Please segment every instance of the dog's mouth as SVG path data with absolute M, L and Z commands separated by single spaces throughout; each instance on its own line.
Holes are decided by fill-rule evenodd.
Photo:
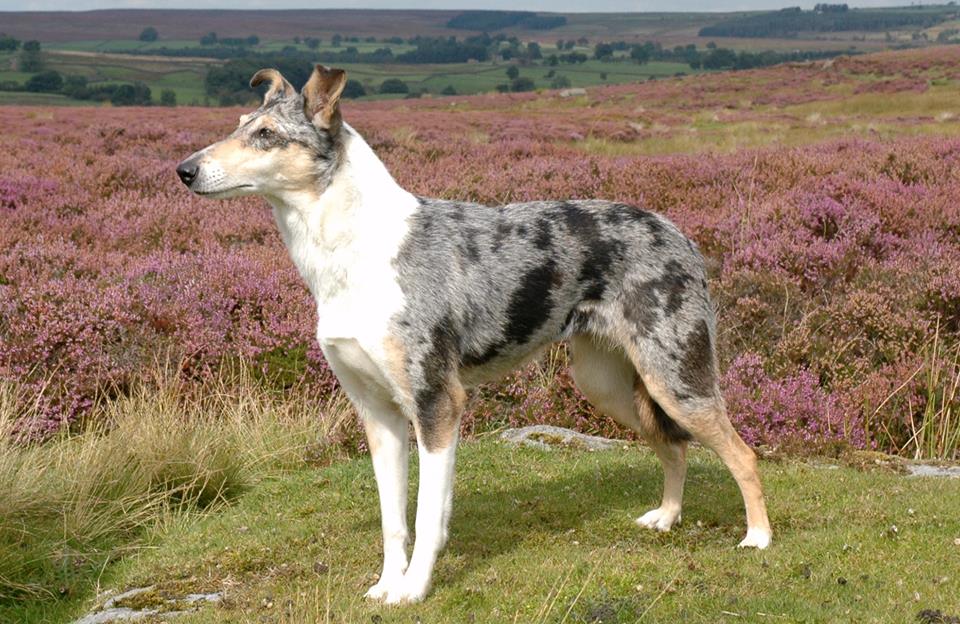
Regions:
M 253 188 L 253 185 L 247 184 L 244 184 L 224 189 L 210 190 L 200 191 L 195 189 L 193 192 L 198 195 L 212 197 L 218 196 Z

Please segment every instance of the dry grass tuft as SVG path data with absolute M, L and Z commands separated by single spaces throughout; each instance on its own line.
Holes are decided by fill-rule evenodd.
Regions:
M 94 411 L 87 429 L 38 444 L 17 442 L 12 433 L 15 421 L 30 416 L 31 400 L 9 384 L 0 384 L 0 601 L 23 597 L 63 593 L 77 580 L 87 578 L 136 543 L 143 530 L 167 515 L 221 504 L 267 473 L 302 466 L 305 462 L 326 461 L 337 455 L 351 414 L 343 398 L 321 399 L 299 389 L 281 394 L 266 391 L 245 373 L 212 381 L 200 391 L 163 372 L 155 383 L 141 385 L 126 397 L 105 403 Z

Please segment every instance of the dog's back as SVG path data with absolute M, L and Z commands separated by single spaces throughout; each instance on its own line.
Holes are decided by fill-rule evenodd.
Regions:
M 432 336 L 429 342 L 420 341 L 424 352 L 453 351 L 467 380 L 485 380 L 512 369 L 542 345 L 581 333 L 616 341 L 632 340 L 662 370 L 672 370 L 679 384 L 692 393 L 713 393 L 714 313 L 708 298 L 703 260 L 693 243 L 661 216 L 632 206 L 598 200 L 524 203 L 495 207 L 422 198 L 420 209 L 411 217 L 410 231 L 397 259 L 397 270 L 408 305 L 397 321 L 397 330 L 412 337 L 405 344 L 417 344 L 416 337 Z M 679 377 L 693 362 L 704 377 L 685 384 Z

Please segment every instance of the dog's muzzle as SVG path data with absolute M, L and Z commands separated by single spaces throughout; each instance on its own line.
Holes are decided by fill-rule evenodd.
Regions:
M 193 158 L 189 158 L 181 163 L 177 167 L 176 171 L 179 177 L 184 184 L 189 187 L 196 178 L 199 171 L 199 164 L 197 160 Z

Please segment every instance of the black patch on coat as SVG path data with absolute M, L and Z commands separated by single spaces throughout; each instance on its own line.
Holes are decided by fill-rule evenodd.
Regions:
M 491 250 L 493 253 L 500 251 L 505 240 L 509 237 L 513 230 L 512 225 L 508 223 L 501 217 L 498 221 L 491 245 Z
M 587 333 L 590 331 L 592 323 L 592 314 L 585 311 L 573 307 L 567 315 L 563 323 L 562 335 L 566 336 L 570 336 Z
M 550 249 L 553 239 L 550 222 L 545 219 L 539 219 L 537 222 L 537 233 L 533 243 L 537 248 L 544 251 Z
M 480 366 L 492 360 L 498 356 L 503 346 L 503 343 L 496 343 L 488 346 L 483 352 L 469 351 L 463 351 L 461 357 L 462 364 L 466 367 L 471 367 Z
M 657 291 L 649 286 L 650 282 L 644 282 L 635 288 L 626 291 L 623 303 L 623 310 L 624 316 L 635 329 L 637 335 L 644 337 L 650 336 L 659 322 L 660 317 L 659 310 L 659 300 L 657 296 Z
M 678 424 L 671 418 L 667 414 L 659 404 L 651 399 L 653 406 L 653 414 L 656 425 L 665 439 L 671 442 L 679 442 L 692 440 L 692 434 Z
M 477 237 L 479 233 L 477 229 L 473 227 L 467 227 L 464 232 L 464 243 L 462 251 L 469 260 L 474 263 L 478 262 L 480 259 L 480 252 L 477 243 Z
M 625 316 L 635 324 L 639 333 L 644 336 L 648 336 L 659 320 L 661 310 L 665 317 L 673 316 L 683 305 L 688 285 L 693 278 L 687 273 L 679 262 L 672 260 L 667 262 L 660 277 L 640 283 L 632 291 L 628 291 L 624 307 Z
M 420 361 L 422 381 L 422 385 L 415 393 L 419 424 L 428 440 L 439 425 L 438 402 L 446 392 L 451 373 L 457 366 L 456 332 L 449 314 L 445 314 L 431 329 L 429 339 L 429 348 Z
M 709 397 L 713 395 L 716 384 L 716 373 L 714 365 L 713 350 L 706 320 L 700 320 L 688 334 L 684 343 L 678 374 L 688 393 L 684 397 L 678 394 L 678 398 Z
M 596 216 L 592 213 L 574 204 L 565 202 L 558 207 L 570 235 L 577 240 L 584 254 L 577 281 L 585 287 L 582 297 L 585 300 L 600 300 L 606 291 L 608 278 L 612 264 L 622 256 L 623 245 L 621 241 L 602 238 Z
M 553 306 L 552 289 L 557 277 L 556 263 L 548 259 L 545 263 L 530 270 L 522 278 L 518 289 L 513 292 L 507 309 L 508 323 L 505 329 L 505 336 L 508 341 L 518 344 L 523 344 L 549 319 Z

